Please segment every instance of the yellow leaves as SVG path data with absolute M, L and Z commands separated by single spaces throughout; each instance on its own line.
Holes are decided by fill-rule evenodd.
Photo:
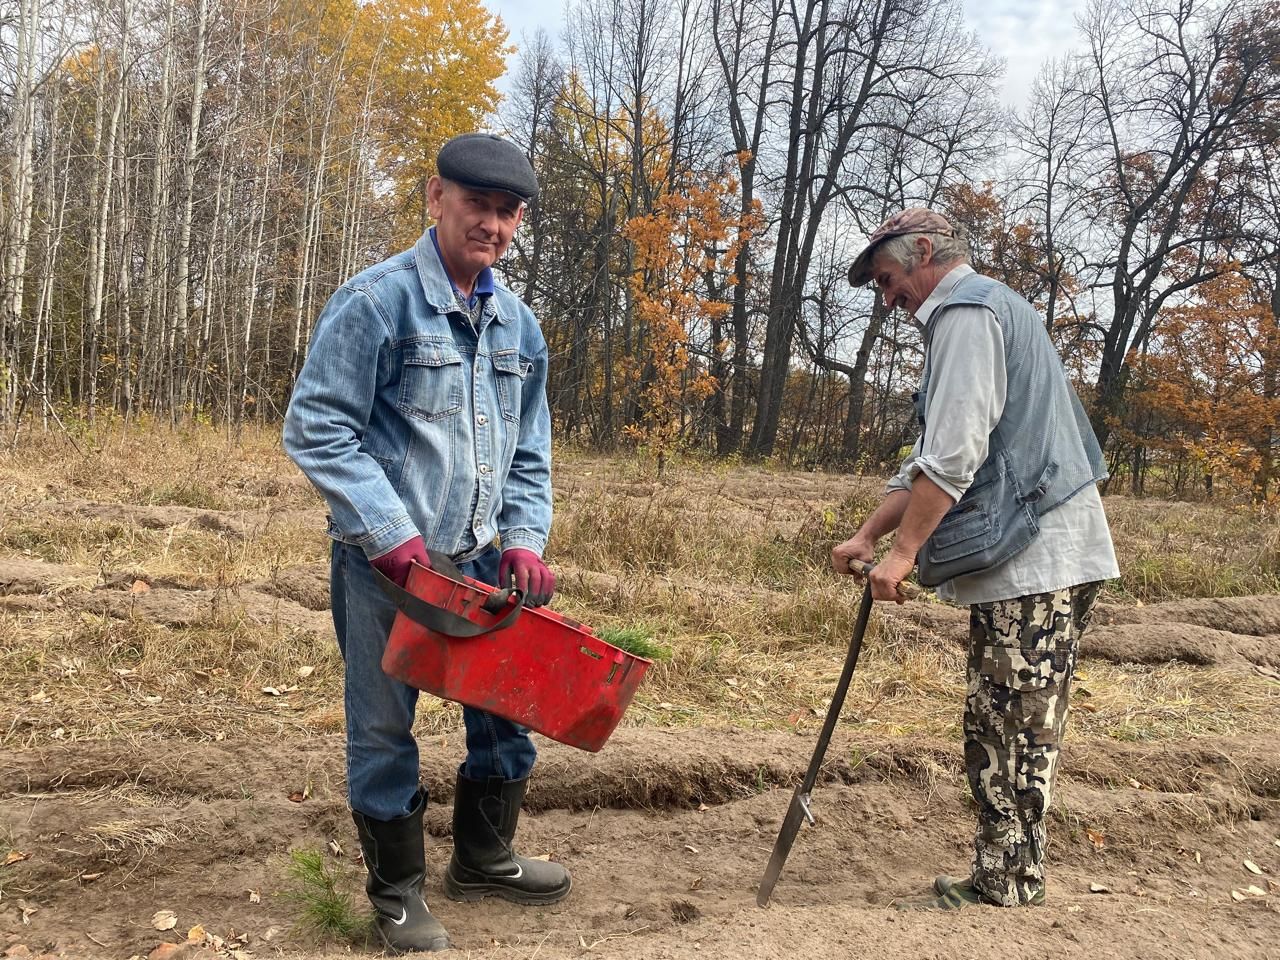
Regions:
M 504 72 L 505 57 L 511 50 L 505 25 L 477 0 L 374 0 L 360 9 L 353 45 L 362 70 L 376 92 L 372 100 L 375 124 L 374 137 L 382 146 L 383 173 L 395 182 L 404 233 L 416 235 L 421 226 L 421 199 L 409 201 L 433 172 L 438 147 L 453 136 L 479 128 L 501 99 L 495 83 Z
M 437 149 L 452 136 L 479 128 L 501 100 L 496 87 L 510 50 L 505 26 L 478 0 L 323 0 L 314 3 L 286 0 L 277 9 L 269 35 L 271 44 L 261 55 L 298 75 L 300 92 L 288 102 L 297 105 L 287 118 L 284 151 L 311 158 L 323 123 L 331 143 L 360 142 L 368 145 L 348 162 L 373 162 L 372 179 L 392 185 L 401 234 L 416 236 L 422 226 L 422 198 L 413 196 L 433 171 Z

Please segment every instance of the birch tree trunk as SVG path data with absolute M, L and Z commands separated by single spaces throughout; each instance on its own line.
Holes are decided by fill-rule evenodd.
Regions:
M 207 47 L 208 0 L 198 0 L 190 117 L 182 168 L 182 213 L 179 221 L 173 306 L 174 320 L 167 368 L 170 415 L 178 419 L 185 403 L 185 396 L 181 397 L 177 393 L 176 372 L 186 366 L 187 341 L 190 305 L 189 283 L 192 223 L 195 199 L 194 181 L 200 149 L 200 128 L 204 96 Z
M 15 150 L 9 160 L 9 189 L 0 208 L 4 223 L 0 235 L 4 250 L 4 272 L 0 295 L 0 409 L 6 421 L 12 417 L 17 403 L 20 329 L 24 308 L 24 294 L 33 199 L 32 164 L 35 127 L 35 89 L 37 81 L 37 39 L 41 26 L 41 0 L 19 0 L 13 102 L 10 119 Z

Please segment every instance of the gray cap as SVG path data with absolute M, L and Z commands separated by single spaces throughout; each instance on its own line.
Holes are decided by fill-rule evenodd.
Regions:
M 498 136 L 486 133 L 467 133 L 452 138 L 442 146 L 437 156 L 437 168 L 440 176 L 473 189 L 506 191 L 527 202 L 535 198 L 539 189 L 536 176 L 527 158 L 515 144 Z

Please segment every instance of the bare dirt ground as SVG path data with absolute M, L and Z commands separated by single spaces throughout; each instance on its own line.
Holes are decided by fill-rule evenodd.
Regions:
M 428 703 L 420 719 L 424 781 L 431 789 L 428 896 L 463 957 L 516 958 L 862 957 L 1280 958 L 1280 594 L 1171 597 L 1155 588 L 1152 545 L 1123 546 L 1168 509 L 1109 502 L 1124 552 L 1143 556 L 1144 580 L 1112 585 L 1085 639 L 1060 787 L 1051 816 L 1050 880 L 1046 907 L 1014 911 L 980 907 L 957 915 L 898 911 L 895 904 L 923 896 L 935 873 L 964 873 L 973 825 L 958 739 L 966 613 L 929 600 L 880 607 L 814 802 L 819 826 L 802 831 L 768 909 L 757 908 L 754 894 L 794 784 L 804 771 L 841 660 L 856 596 L 815 561 L 862 506 L 845 477 L 744 468 L 687 470 L 657 485 L 616 462 L 570 458 L 557 477 L 559 609 L 592 622 L 646 622 L 673 648 L 672 660 L 654 667 L 622 729 L 594 756 L 544 740 L 520 835 L 523 852 L 563 861 L 575 876 L 571 897 L 552 908 L 450 903 L 438 888 L 449 850 L 449 798 L 462 744 L 456 707 Z M 0 676 L 7 691 L 0 717 L 0 956 L 115 957 L 340 957 L 377 948 L 308 933 L 290 896 L 289 851 L 318 849 L 359 903 L 362 868 L 345 798 L 339 668 L 328 617 L 321 507 L 267 441 L 238 458 L 201 453 L 203 485 L 177 495 L 166 478 L 190 466 L 190 452 L 141 442 L 69 467 L 40 449 L 0 471 Z M 1260 560 L 1220 543 L 1214 582 L 1249 591 Z M 1184 543 L 1164 530 L 1167 555 L 1201 556 L 1219 531 L 1200 528 Z M 741 563 L 733 576 L 711 561 L 736 542 Z M 1275 521 L 1262 520 L 1241 540 L 1266 543 Z M 158 910 L 175 915 L 170 930 L 155 928 Z

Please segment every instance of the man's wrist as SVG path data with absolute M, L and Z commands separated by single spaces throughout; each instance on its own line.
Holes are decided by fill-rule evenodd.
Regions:
M 919 547 L 912 549 L 907 545 L 899 542 L 899 538 L 896 537 L 887 555 L 890 558 L 914 563 L 919 551 Z

